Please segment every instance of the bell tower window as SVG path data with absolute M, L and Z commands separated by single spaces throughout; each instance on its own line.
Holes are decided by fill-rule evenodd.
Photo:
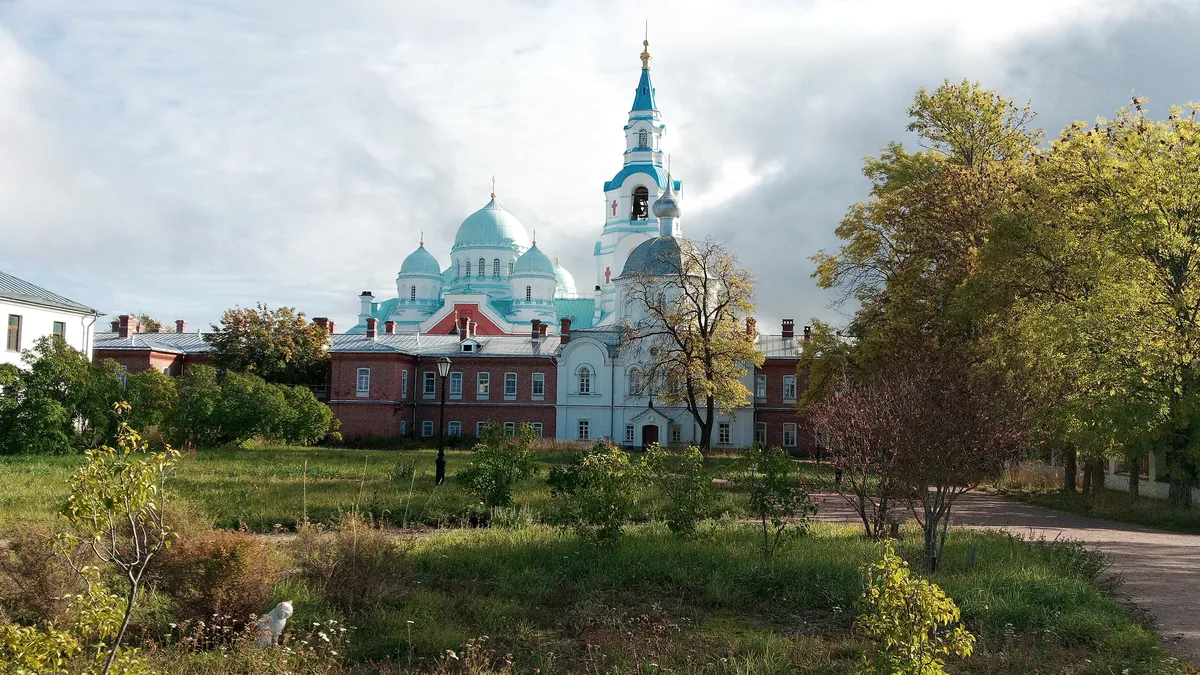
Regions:
M 493 275 L 496 279 L 500 277 L 501 269 L 501 264 L 500 259 L 496 258 L 493 262 Z
M 414 284 L 413 286 L 410 287 L 410 301 L 415 301 L 417 298 L 417 290 Z
M 531 301 L 531 286 L 526 286 L 525 289 L 525 301 L 527 302 Z
M 648 189 L 644 186 L 639 186 L 633 190 L 632 210 L 630 220 L 645 220 L 648 218 L 649 206 L 649 196 Z
M 649 133 L 645 130 L 641 130 L 638 134 L 638 148 L 644 149 L 649 147 Z

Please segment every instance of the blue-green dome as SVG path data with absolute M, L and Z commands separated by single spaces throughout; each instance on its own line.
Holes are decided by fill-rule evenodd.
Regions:
M 555 276 L 554 264 L 534 244 L 515 261 L 513 276 L 525 276 L 529 275 L 550 276 Z
M 683 268 L 681 247 L 688 247 L 692 245 L 687 240 L 676 236 L 662 236 L 642 242 L 630 253 L 625 263 L 621 276 L 630 276 L 640 274 L 647 274 L 655 276 L 665 276 L 679 274 Z
M 440 275 L 442 274 L 440 266 L 433 255 L 426 250 L 422 244 L 412 253 L 405 258 L 401 266 L 400 274 L 421 274 Z
M 496 247 L 512 247 L 527 248 L 530 240 L 525 229 L 518 219 L 499 205 L 493 197 L 486 206 L 467 217 L 460 226 L 455 237 L 454 247 L 473 246 Z
M 555 299 L 573 299 L 577 298 L 577 289 L 572 275 L 562 266 L 557 258 L 554 261 L 554 271 L 556 279 Z

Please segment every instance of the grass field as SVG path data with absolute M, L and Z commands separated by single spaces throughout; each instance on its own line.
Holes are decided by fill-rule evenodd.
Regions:
M 1143 497 L 1132 498 L 1128 493 L 1109 490 L 1103 490 L 1094 495 L 1086 496 L 1080 493 L 1068 493 L 1058 489 L 1048 490 L 999 490 L 1006 496 L 1037 505 L 1083 515 L 1140 525 L 1161 530 L 1189 534 L 1200 534 L 1200 507 L 1175 507 L 1162 500 Z

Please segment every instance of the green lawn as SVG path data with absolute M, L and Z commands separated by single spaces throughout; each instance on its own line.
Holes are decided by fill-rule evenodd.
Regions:
M 1125 492 L 1103 490 L 1094 495 L 1086 496 L 1080 493 L 1068 493 L 1060 489 L 997 489 L 1000 494 L 1026 502 L 1054 509 L 1173 532 L 1189 534 L 1200 534 L 1200 505 L 1189 507 L 1174 507 L 1164 500 L 1141 497 L 1135 498 Z

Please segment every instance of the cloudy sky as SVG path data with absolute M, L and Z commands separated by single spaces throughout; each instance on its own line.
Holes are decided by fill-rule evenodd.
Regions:
M 1200 2 L 1109 0 L 906 1 L 568 2 L 479 0 L 446 3 L 330 1 L 1 0 L 0 5 L 0 268 L 108 313 L 135 311 L 203 326 L 232 305 L 287 304 L 352 325 L 362 289 L 392 297 L 397 269 L 421 236 L 445 266 L 458 223 L 486 202 L 493 173 L 502 203 L 536 233 L 540 247 L 560 256 L 584 289 L 595 283 L 591 249 L 603 219 L 602 183 L 620 168 L 624 124 L 639 73 L 643 22 L 649 19 L 653 74 L 676 175 L 685 181 L 685 234 L 722 239 L 757 276 L 760 327 L 776 325 L 781 317 L 841 319 L 828 294 L 814 287 L 808 255 L 838 245 L 832 231 L 849 204 L 866 197 L 861 160 L 904 134 L 906 108 L 917 88 L 966 77 L 1032 104 L 1049 133 L 1073 120 L 1109 115 L 1137 92 L 1163 117 L 1169 104 L 1200 99 L 1195 37 L 1200 34 Z

